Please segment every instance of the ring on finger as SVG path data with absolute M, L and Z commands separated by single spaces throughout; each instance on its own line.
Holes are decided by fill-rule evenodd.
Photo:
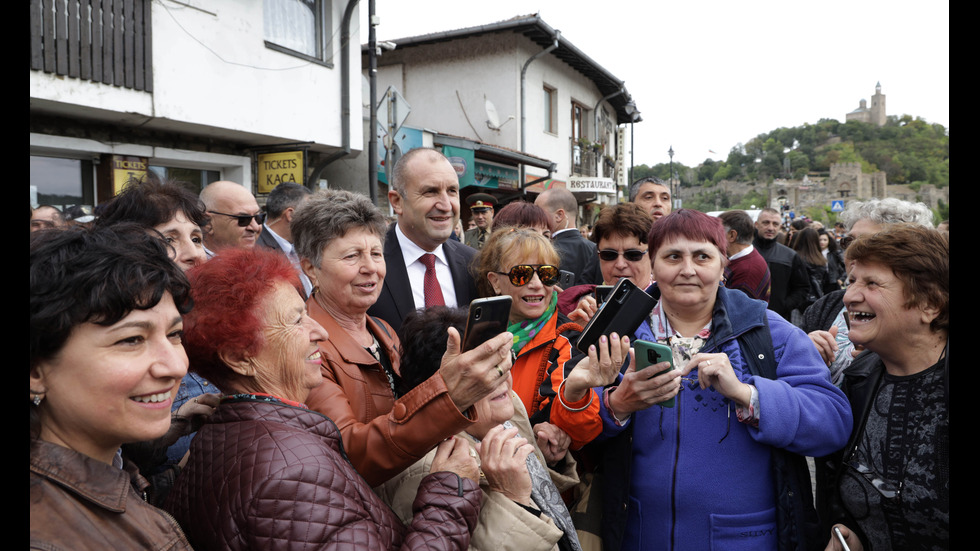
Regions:
M 504 372 L 500 366 L 498 365 L 494 367 L 497 371 L 500 377 L 502 377 L 504 376 Z

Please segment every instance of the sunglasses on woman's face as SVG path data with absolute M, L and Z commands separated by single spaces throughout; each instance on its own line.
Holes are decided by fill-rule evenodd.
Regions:
M 509 272 L 494 272 L 503 275 L 507 275 L 511 284 L 518 287 L 527 285 L 533 279 L 534 273 L 537 273 L 542 283 L 547 286 L 553 286 L 559 281 L 559 267 L 552 265 L 518 265 L 511 268 Z
M 610 249 L 606 249 L 598 251 L 599 258 L 603 261 L 612 262 L 617 260 L 621 254 L 627 261 L 634 262 L 640 261 L 648 251 L 644 250 L 643 251 L 635 249 L 627 250 L 621 253 L 619 251 Z

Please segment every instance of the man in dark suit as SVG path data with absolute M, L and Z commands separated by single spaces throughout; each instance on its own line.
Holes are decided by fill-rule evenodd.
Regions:
M 577 225 L 578 204 L 572 192 L 564 188 L 553 188 L 542 193 L 535 199 L 535 204 L 543 209 L 548 213 L 551 226 L 553 244 L 560 256 L 560 269 L 575 274 L 574 285 L 589 284 L 601 284 L 602 280 L 596 244 L 582 237 Z
M 459 186 L 456 172 L 448 160 L 437 150 L 417 147 L 401 157 L 393 169 L 388 197 L 398 221 L 387 232 L 384 251 L 387 272 L 379 299 L 367 314 L 383 319 L 397 331 L 407 315 L 417 309 L 435 305 L 466 307 L 472 299 L 477 298 L 476 289 L 468 268 L 477 251 L 449 238 L 459 217 Z
M 312 285 L 309 279 L 303 272 L 299 265 L 299 259 L 293 247 L 293 240 L 290 226 L 295 210 L 313 193 L 307 188 L 293 182 L 285 182 L 276 186 L 268 196 L 266 204 L 267 221 L 257 239 L 257 244 L 262 247 L 282 253 L 291 261 L 299 274 L 304 288 L 304 298 L 308 298 L 312 289 Z

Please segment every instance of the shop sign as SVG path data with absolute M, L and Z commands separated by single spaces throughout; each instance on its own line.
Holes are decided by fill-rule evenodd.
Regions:
M 113 195 L 118 194 L 123 190 L 130 179 L 142 180 L 146 178 L 148 167 L 148 159 L 144 157 L 135 157 L 129 156 L 111 155 L 110 164 L 112 171 Z
M 615 182 L 610 178 L 586 177 L 570 177 L 566 186 L 568 190 L 575 192 L 587 192 L 607 194 L 616 194 Z
M 270 193 L 279 183 L 290 182 L 305 185 L 304 151 L 289 151 L 263 154 L 257 155 L 257 170 L 258 192 L 264 194 Z

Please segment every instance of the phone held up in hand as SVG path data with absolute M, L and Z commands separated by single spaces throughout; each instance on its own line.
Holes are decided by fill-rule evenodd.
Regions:
M 671 349 L 668 346 L 643 340 L 637 340 L 633 344 L 636 357 L 636 372 L 662 362 L 669 362 L 670 366 L 666 369 L 654 374 L 653 377 L 669 372 L 675 368 Z M 664 407 L 674 407 L 675 403 L 675 397 L 658 404 Z
M 607 301 L 603 304 L 585 327 L 577 343 L 577 348 L 587 354 L 590 346 L 597 343 L 601 336 L 616 333 L 620 336 L 632 336 L 645 318 L 649 315 L 656 301 L 649 295 L 626 278 L 622 278 L 610 293 Z
M 465 332 L 463 339 L 463 352 L 469 351 L 490 339 L 506 331 L 509 323 L 509 316 L 512 303 L 512 297 L 506 295 L 476 299 L 470 303 Z

